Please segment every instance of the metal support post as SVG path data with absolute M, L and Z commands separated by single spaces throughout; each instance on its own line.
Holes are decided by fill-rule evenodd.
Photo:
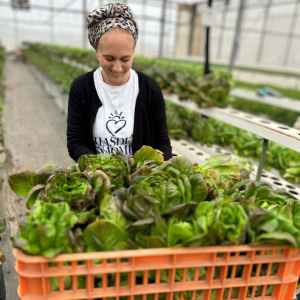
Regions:
M 204 73 L 205 75 L 210 73 L 209 64 L 209 41 L 210 31 L 210 27 L 206 27 L 206 36 L 205 53 L 205 68 Z M 208 7 L 211 7 L 212 5 L 212 0 L 208 0 Z
M 163 0 L 162 12 L 161 25 L 160 35 L 159 52 L 159 59 L 162 59 L 163 55 L 163 46 L 164 38 L 165 24 L 166 10 L 166 6 L 167 0 Z
M 50 38 L 51 43 L 53 43 L 54 45 L 55 41 L 55 29 L 54 20 L 52 19 L 53 20 L 49 22 Z M 54 12 L 53 0 L 51 0 L 50 8 L 50 12 Z
M 219 35 L 217 51 L 217 57 L 220 59 L 222 55 L 223 42 L 224 38 L 225 28 L 227 19 L 228 7 L 229 3 L 227 1 L 224 6 L 224 8 L 222 14 L 221 26 Z
M 262 53 L 264 45 L 265 36 L 266 34 L 267 28 L 270 12 L 270 8 L 272 4 L 272 0 L 268 0 L 267 5 L 266 3 L 265 11 L 263 19 L 263 23 L 261 31 L 260 39 L 258 49 L 256 60 L 257 63 L 261 61 Z
M 291 49 L 296 27 L 296 25 L 300 9 L 300 0 L 298 0 L 296 4 L 295 2 L 295 6 L 292 19 L 290 26 L 290 28 L 288 38 L 286 45 L 284 57 L 283 64 L 284 65 L 286 66 L 288 63 L 289 58 Z
M 192 55 L 193 49 L 194 30 L 195 24 L 194 25 L 195 21 L 197 6 L 197 4 L 193 4 L 195 5 L 192 5 L 192 15 L 190 25 L 191 23 L 190 31 L 189 42 L 188 55 Z
M 265 160 L 267 148 L 268 146 L 268 142 L 270 142 L 266 139 L 264 139 L 263 142 L 263 146 L 258 167 L 258 168 L 256 176 L 256 181 L 260 181 Z
M 244 9 L 245 5 L 245 0 L 240 0 L 239 10 L 236 24 L 234 40 L 232 48 L 230 62 L 229 67 L 229 71 L 232 72 L 235 60 L 237 56 L 239 46 L 239 42 L 241 31 L 242 24 L 243 18 Z
M 87 48 L 87 43 L 88 37 L 87 32 L 88 34 L 87 27 L 87 0 L 82 0 L 82 5 L 83 21 L 83 48 Z
M 146 33 L 146 10 L 147 0 L 143 0 L 142 3 L 142 17 L 143 15 L 142 22 L 142 28 Z M 141 36 L 141 52 L 144 56 L 145 54 L 145 43 L 146 35 L 144 34 L 142 35 Z

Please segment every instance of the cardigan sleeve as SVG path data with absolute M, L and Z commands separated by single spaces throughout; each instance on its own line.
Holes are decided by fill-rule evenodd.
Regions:
M 70 90 L 69 97 L 68 107 L 67 128 L 67 145 L 70 157 L 77 162 L 79 158 L 83 155 L 88 154 L 95 154 L 93 150 L 88 147 L 89 143 L 88 141 L 89 137 L 88 121 L 86 109 L 83 104 L 84 102 L 81 95 L 80 90 L 78 83 L 75 79 L 72 83 Z
M 163 152 L 164 154 L 164 160 L 168 160 L 173 157 L 172 153 L 172 149 L 170 141 L 168 134 L 167 125 L 165 105 L 164 99 L 162 93 L 160 86 L 157 83 L 155 89 L 153 103 L 154 103 L 152 112 L 153 114 L 154 125 L 155 137 L 155 148 Z

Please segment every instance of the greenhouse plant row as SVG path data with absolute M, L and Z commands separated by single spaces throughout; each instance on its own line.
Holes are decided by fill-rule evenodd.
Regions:
M 299 199 L 282 189 L 275 189 L 267 183 L 248 179 L 252 169 L 250 162 L 224 154 L 215 155 L 199 166 L 182 157 L 176 157 L 164 162 L 161 152 L 144 145 L 130 160 L 120 152 L 111 154 L 82 156 L 77 163 L 66 168 L 55 164 L 43 166 L 38 171 L 26 170 L 9 175 L 9 185 L 16 194 L 26 198 L 26 207 L 30 210 L 19 222 L 19 232 L 11 238 L 17 263 L 16 268 L 20 279 L 19 294 L 22 300 L 31 297 L 41 299 L 48 297 L 66 299 L 87 299 L 118 298 L 127 299 L 132 296 L 136 299 L 195 299 L 199 300 L 218 299 L 284 299 L 292 300 L 298 280 L 300 255 Z M 198 113 L 167 102 L 169 135 L 177 139 L 190 136 L 196 141 L 207 144 L 214 143 L 230 146 L 241 156 L 259 157 L 259 141 L 254 135 L 216 120 L 203 118 Z M 31 49 L 26 49 L 27 58 L 58 84 L 67 87 L 75 77 L 85 73 L 83 69 L 62 62 L 62 58 L 43 56 Z M 221 73 L 205 82 L 209 87 L 216 78 L 216 84 L 225 83 L 225 89 L 210 88 L 204 96 L 211 97 L 209 101 L 195 99 L 199 106 L 209 102 L 223 105 L 229 100 L 227 88 L 231 83 L 230 75 Z M 212 97 L 216 91 L 226 91 L 219 99 Z M 273 157 L 267 157 L 266 163 L 274 165 Z M 216 135 L 217 128 L 222 128 L 223 134 Z M 56 65 L 54 69 L 49 67 L 49 60 Z M 275 151 L 272 145 L 268 151 Z M 179 85 L 172 85 L 177 90 Z
M 212 105 L 223 106 L 230 102 L 229 89 L 233 84 L 230 74 L 223 71 L 217 70 L 207 79 L 203 79 L 202 70 L 195 64 L 178 63 L 167 61 L 162 61 L 151 59 L 135 58 L 134 68 L 141 70 L 154 78 L 160 85 L 163 91 L 170 93 L 176 92 L 181 99 L 195 98 L 196 103 L 203 106 Z M 254 135 L 245 131 L 223 123 L 217 120 L 203 118 L 198 114 L 185 108 L 179 108 L 166 101 L 169 133 L 171 138 L 184 138 L 188 136 L 197 142 L 204 144 L 214 144 L 230 147 L 238 156 L 251 157 L 256 160 L 259 160 L 263 142 Z M 65 57 L 72 61 L 87 65 L 92 68 L 96 68 L 98 64 L 91 51 L 73 48 L 40 44 L 26 44 L 26 48 L 25 52 L 28 59 L 33 62 L 57 83 L 61 84 L 66 92 L 74 78 L 85 73 L 86 71 L 78 67 L 66 63 L 61 60 Z M 283 178 L 293 183 L 300 183 L 300 153 L 270 141 L 267 152 L 266 159 L 264 166 L 267 169 L 274 168 L 278 169 Z M 175 74 L 181 74 L 178 79 Z M 179 70 L 183 70 L 183 72 L 175 72 Z M 164 97 L 168 100 L 168 94 Z

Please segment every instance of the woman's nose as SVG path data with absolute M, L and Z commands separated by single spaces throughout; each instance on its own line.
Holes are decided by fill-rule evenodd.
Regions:
M 122 67 L 120 62 L 116 61 L 113 67 L 113 70 L 116 72 L 121 72 L 122 71 Z

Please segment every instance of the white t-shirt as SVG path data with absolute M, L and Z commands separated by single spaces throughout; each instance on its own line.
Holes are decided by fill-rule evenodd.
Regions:
M 93 135 L 96 148 L 98 154 L 106 154 L 118 151 L 122 151 L 128 158 L 132 157 L 132 144 L 134 121 L 135 105 L 139 90 L 138 75 L 134 70 L 130 69 L 130 78 L 127 83 L 121 86 L 112 86 L 105 83 L 102 76 L 102 69 L 100 66 L 94 73 L 94 81 L 97 93 L 103 105 L 98 110 L 93 127 Z

